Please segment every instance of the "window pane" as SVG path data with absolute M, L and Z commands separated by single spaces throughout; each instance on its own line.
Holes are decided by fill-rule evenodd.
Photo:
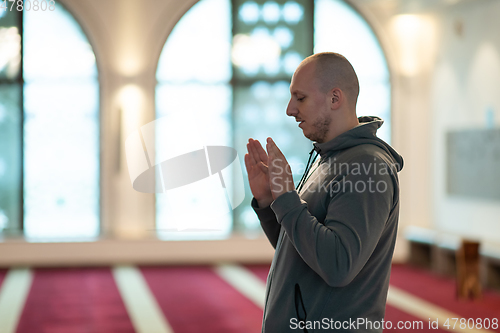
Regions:
M 58 79 L 85 79 L 97 77 L 97 70 L 93 51 L 86 37 L 78 24 L 68 11 L 56 3 L 56 9 L 52 11 L 24 11 L 23 24 L 24 33 L 23 38 L 24 53 L 23 58 L 24 80 L 29 81 L 43 79 L 53 80 Z
M 25 233 L 27 237 L 92 237 L 99 235 L 99 150 L 98 103 L 98 88 L 94 82 L 65 84 L 32 82 L 25 85 L 24 160 L 24 175 Z
M 21 38 L 19 28 L 21 16 L 19 12 L 15 10 L 11 11 L 4 11 L 0 8 L 0 79 L 14 79 L 19 77 L 19 73 L 21 57 Z
M 283 0 L 277 1 L 259 1 L 235 0 L 237 14 L 233 29 L 232 61 L 235 66 L 234 77 L 238 80 L 248 81 L 252 80 L 275 79 L 289 80 L 301 60 L 310 54 L 312 50 L 312 37 L 313 33 L 312 18 L 312 2 L 308 0 L 287 1 Z
M 315 42 L 314 53 L 328 51 L 337 52 L 343 55 L 350 61 L 357 73 L 360 85 L 360 92 L 357 105 L 357 116 L 366 115 L 380 116 L 385 122 L 377 134 L 385 141 L 390 142 L 390 127 L 391 123 L 390 106 L 390 89 L 389 74 L 385 58 L 379 43 L 373 32 L 365 20 L 345 2 L 340 0 L 315 0 L 315 33 L 314 38 Z
M 249 138 L 258 139 L 265 149 L 266 140 L 270 135 L 285 155 L 292 169 L 294 180 L 297 185 L 304 171 L 309 152 L 313 147 L 311 141 L 304 137 L 294 118 L 286 116 L 286 108 L 290 97 L 288 81 L 279 81 L 275 83 L 269 83 L 265 81 L 257 81 L 248 87 L 240 86 L 234 88 L 235 148 L 243 155 L 246 151 L 246 145 Z M 259 223 L 250 205 L 252 195 L 247 181 L 245 178 L 246 194 L 245 201 L 235 210 L 238 227 L 248 230 L 260 229 Z
M 231 90 L 229 85 L 206 85 L 193 83 L 181 85 L 167 84 L 157 85 L 157 121 L 162 124 L 156 131 L 156 159 L 158 163 L 172 157 L 198 150 L 208 145 L 232 146 L 231 115 Z M 226 199 L 224 195 L 220 197 L 210 197 L 208 187 L 214 185 L 219 186 L 219 179 L 207 179 L 156 195 L 156 223 L 159 237 L 163 239 L 175 240 L 188 239 L 215 239 L 228 237 L 232 227 L 232 213 L 218 214 L 225 209 Z M 231 188 L 231 179 L 225 179 L 226 187 Z M 163 175 L 164 180 L 167 177 L 176 177 L 176 175 Z M 191 230 L 179 231 L 186 228 Z
M 20 225 L 21 199 L 20 193 L 21 177 L 21 138 L 20 99 L 21 97 L 19 84 L 0 84 L 0 189 L 0 233 L 3 229 L 5 233 L 16 233 L 19 229 Z
M 286 107 L 289 100 L 289 84 L 291 76 L 302 59 L 311 54 L 313 49 L 313 35 L 316 46 L 315 52 L 326 51 L 336 51 L 344 54 L 351 60 L 359 75 L 363 93 L 358 103 L 360 114 L 379 115 L 387 122 L 379 136 L 388 140 L 390 132 L 390 96 L 387 66 L 377 40 L 364 20 L 343 2 L 322 0 L 316 1 L 315 19 L 313 23 L 313 2 L 305 0 L 233 0 L 234 9 L 231 16 L 229 0 L 200 0 L 178 23 L 167 40 L 158 66 L 157 117 L 162 117 L 172 126 L 171 130 L 157 132 L 158 160 L 166 160 L 177 148 L 179 154 L 183 144 L 194 147 L 202 147 L 201 138 L 211 138 L 235 147 L 242 158 L 246 151 L 246 144 L 249 137 L 258 139 L 264 144 L 267 137 L 272 136 L 286 155 L 294 173 L 294 179 L 297 183 L 303 173 L 312 143 L 303 136 L 294 119 L 286 116 Z M 157 224 L 159 228 L 175 230 L 175 209 L 181 206 L 183 211 L 202 206 L 204 199 L 193 196 L 183 201 L 168 191 L 165 195 L 157 195 Z M 236 228 L 246 230 L 261 230 L 250 204 L 251 192 L 245 180 L 246 199 L 234 212 Z M 355 36 L 347 34 L 345 38 L 331 38 L 342 25 L 348 26 Z M 367 46 L 369 51 L 378 52 L 369 63 L 362 62 Z M 363 48 L 353 48 L 348 41 L 360 37 Z M 196 238 L 187 234 L 184 238 L 173 235 L 167 239 L 182 239 Z M 203 57 L 191 58 L 199 52 L 200 44 L 204 50 Z M 216 109 L 214 104 L 227 104 L 227 109 Z M 217 92 L 221 83 L 228 92 Z M 186 214 L 178 214 L 179 219 L 186 219 Z M 230 60 L 235 70 L 231 75 Z M 212 22 L 213 17 L 217 17 L 218 22 Z M 218 12 L 214 16 L 205 14 Z M 208 238 L 200 233 L 200 238 Z M 332 23 L 332 17 L 338 21 Z
M 231 24 L 231 5 L 229 0 L 202 0 L 193 6 L 176 25 L 167 40 L 159 61 L 157 73 L 158 84 L 156 93 L 157 123 L 166 124 L 156 131 L 156 156 L 157 162 L 163 161 L 175 156 L 199 150 L 208 145 L 232 146 L 231 115 L 232 93 L 229 83 L 232 73 L 230 58 Z M 163 239 L 179 240 L 198 239 L 217 239 L 228 237 L 232 228 L 232 212 L 223 213 L 227 210 L 226 195 L 231 196 L 232 178 L 224 179 L 228 191 L 207 197 L 207 189 L 212 186 L 222 189 L 220 179 L 209 177 L 201 181 L 156 195 L 156 223 L 159 237 Z M 163 175 L 163 177 L 174 177 L 174 175 Z
M 286 155 L 294 173 L 296 183 L 301 178 L 312 143 L 303 136 L 294 119 L 286 116 L 286 108 L 290 97 L 289 90 L 290 79 L 299 63 L 312 52 L 313 23 L 312 18 L 312 2 L 305 0 L 250 1 L 246 0 L 238 0 L 234 2 L 236 7 L 233 32 L 232 60 L 234 65 L 234 110 L 235 144 L 238 151 L 245 152 L 248 138 L 258 139 L 264 146 L 267 137 L 271 136 Z M 235 210 L 235 225 L 238 229 L 257 232 L 261 227 L 250 205 L 252 195 L 247 181 L 245 181 L 246 197 L 244 203 Z
M 25 11 L 23 43 L 24 49 L 24 112 L 24 228 L 26 237 L 34 239 L 60 239 L 96 237 L 99 233 L 99 112 L 97 72 L 94 55 L 86 38 L 77 23 L 65 9 L 56 3 L 56 11 Z
M 191 81 L 209 83 L 216 83 L 227 82 L 231 79 L 230 46 L 231 35 L 230 0 L 202 0 L 195 4 L 178 22 L 169 36 L 163 50 L 158 64 L 157 75 L 158 81 L 184 82 Z

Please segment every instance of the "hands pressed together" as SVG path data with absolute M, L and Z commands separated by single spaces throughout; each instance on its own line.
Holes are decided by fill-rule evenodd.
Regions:
M 250 138 L 247 147 L 248 152 L 245 156 L 245 163 L 248 175 L 249 182 L 252 193 L 260 207 L 267 207 L 278 197 L 282 194 L 294 189 L 293 179 L 291 169 L 284 155 L 271 138 L 267 139 L 266 152 L 258 140 L 254 140 Z

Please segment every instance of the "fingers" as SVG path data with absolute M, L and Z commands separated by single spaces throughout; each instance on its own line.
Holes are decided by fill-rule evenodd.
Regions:
M 253 155 L 253 157 L 256 162 L 257 163 L 262 162 L 267 165 L 268 163 L 268 158 L 267 154 L 262 147 L 259 141 L 257 140 L 249 139 L 249 146 L 251 151 Z
M 274 160 L 276 160 L 285 168 L 285 172 L 290 175 L 292 174 L 290 165 L 288 163 L 285 156 L 277 146 L 270 136 L 267 140 L 267 144 L 266 147 L 268 151 L 270 164 L 269 162 L 269 165 L 274 165 Z
M 267 137 L 267 142 L 270 146 L 274 154 L 279 155 L 281 155 L 284 159 L 284 155 L 273 140 L 269 137 L 268 139 Z
M 257 162 L 255 158 L 254 150 L 250 141 L 251 140 L 250 138 L 248 145 L 247 143 L 248 157 L 249 155 L 248 160 L 249 164 L 253 166 L 253 165 L 257 164 Z
M 261 162 L 255 163 L 252 162 L 252 157 L 248 153 L 244 155 L 244 158 L 245 166 L 247 170 L 247 173 L 251 169 L 256 166 L 263 172 L 267 174 L 268 172 L 268 168 L 265 164 Z
M 268 166 L 272 168 L 271 166 L 274 166 L 274 160 L 276 157 L 272 147 L 269 142 L 266 144 L 266 148 L 268 157 Z
M 267 142 L 266 147 L 270 159 L 272 155 L 273 160 L 275 158 L 281 157 L 279 155 L 279 153 L 281 153 L 274 142 L 271 138 L 267 138 Z
M 245 154 L 244 157 L 245 166 L 247 170 L 247 173 L 251 167 L 250 156 L 249 154 Z
M 275 145 L 271 138 L 267 138 L 267 142 L 266 147 L 268 155 L 269 161 L 270 162 L 276 158 L 278 157 L 275 149 Z
M 244 157 L 245 162 L 245 166 L 248 172 L 256 167 L 260 169 L 263 173 L 268 174 L 267 159 L 267 153 L 263 149 L 259 142 L 257 140 L 249 139 L 249 144 L 248 142 L 247 147 L 248 153 Z M 265 157 L 265 164 L 261 159 L 263 153 Z M 259 155 L 258 148 L 263 151 Z
M 267 164 L 268 156 L 266 152 L 258 140 L 253 140 L 254 142 L 254 146 L 259 156 L 260 160 L 266 164 Z

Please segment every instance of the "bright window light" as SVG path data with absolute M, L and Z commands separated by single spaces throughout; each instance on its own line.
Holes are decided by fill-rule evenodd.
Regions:
M 263 19 L 266 23 L 271 24 L 278 22 L 280 18 L 280 6 L 275 2 L 269 1 L 264 4 L 262 8 L 262 15 Z
M 157 74 L 158 83 L 156 93 L 157 118 L 163 118 L 169 129 L 156 134 L 156 161 L 164 161 L 166 156 L 175 156 L 180 147 L 191 147 L 183 153 L 189 153 L 191 148 L 200 149 L 205 145 L 214 144 L 231 147 L 232 138 L 231 127 L 231 109 L 232 93 L 229 83 L 232 76 L 230 54 L 231 34 L 230 5 L 228 0 L 203 0 L 192 7 L 176 26 L 169 37 L 160 58 Z M 156 224 L 158 237 L 165 240 L 218 239 L 226 238 L 232 230 L 232 218 L 229 213 L 216 219 L 207 219 L 203 216 L 193 216 L 192 211 L 204 211 L 208 217 L 216 214 L 213 207 L 204 205 L 208 200 L 200 196 L 200 192 L 186 192 L 181 188 L 177 191 L 169 191 L 156 195 Z M 186 231 L 178 228 L 183 225 L 187 226 Z M 225 186 L 232 187 L 229 181 Z
M 249 2 L 251 1 L 244 3 L 241 7 L 239 13 L 240 20 L 241 20 L 246 23 L 251 24 L 252 24 L 256 23 L 259 19 L 259 6 L 254 2 Z
M 304 12 L 302 6 L 299 4 L 293 1 L 289 1 L 283 6 L 283 10 L 282 14 L 285 21 L 290 24 L 295 24 L 302 20 Z
M 23 24 L 24 70 L 25 85 L 24 91 L 24 230 L 26 238 L 36 240 L 69 240 L 95 237 L 99 235 L 99 115 L 97 70 L 93 52 L 88 41 L 77 23 L 69 13 L 56 3 L 56 10 L 43 12 L 25 11 Z
M 390 87 L 388 67 L 381 47 L 373 32 L 365 20 L 354 10 L 343 1 L 339 0 L 315 0 L 315 43 L 314 52 L 332 51 L 342 54 L 351 62 L 358 76 L 360 87 L 360 92 L 357 105 L 357 116 L 366 115 L 380 116 L 384 120 L 384 124 L 377 133 L 379 137 L 390 143 L 391 124 L 390 103 Z
M 339 0 L 316 0 L 313 7 L 309 0 L 282 1 L 201 0 L 188 11 L 178 23 L 166 42 L 158 65 L 156 98 L 157 118 L 164 117 L 171 129 L 156 133 L 157 159 L 161 160 L 183 145 L 193 146 L 203 137 L 235 148 L 242 158 L 246 151 L 246 144 L 249 136 L 262 142 L 271 134 L 286 156 L 292 168 L 294 180 L 298 182 L 303 172 L 312 143 L 303 136 L 294 119 L 286 116 L 286 107 L 290 98 L 289 86 L 291 76 L 301 61 L 312 52 L 311 41 L 314 32 L 314 52 L 332 51 L 344 54 L 353 64 L 360 79 L 361 93 L 358 103 L 358 115 L 379 115 L 387 122 L 378 133 L 385 141 L 390 141 L 390 89 L 387 65 L 379 43 L 368 25 L 350 6 Z M 168 193 L 156 195 L 156 221 L 159 237 L 163 239 L 211 239 L 228 237 L 234 225 L 253 235 L 260 230 L 259 222 L 250 206 L 251 192 L 245 179 L 246 197 L 244 203 L 235 209 L 233 214 L 206 224 L 206 229 L 216 229 L 220 231 L 178 232 L 177 221 L 194 218 L 189 212 L 207 201 L 195 195 L 180 198 Z M 236 22 L 231 22 L 231 3 L 235 6 Z M 174 214 L 180 206 L 185 214 Z M 312 23 L 305 18 L 314 16 Z

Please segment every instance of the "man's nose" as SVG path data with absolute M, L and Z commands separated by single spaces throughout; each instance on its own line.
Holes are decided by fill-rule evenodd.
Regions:
M 294 104 L 292 100 L 290 100 L 287 107 L 286 112 L 287 115 L 290 116 L 295 116 L 297 114 L 297 110 L 295 105 Z

